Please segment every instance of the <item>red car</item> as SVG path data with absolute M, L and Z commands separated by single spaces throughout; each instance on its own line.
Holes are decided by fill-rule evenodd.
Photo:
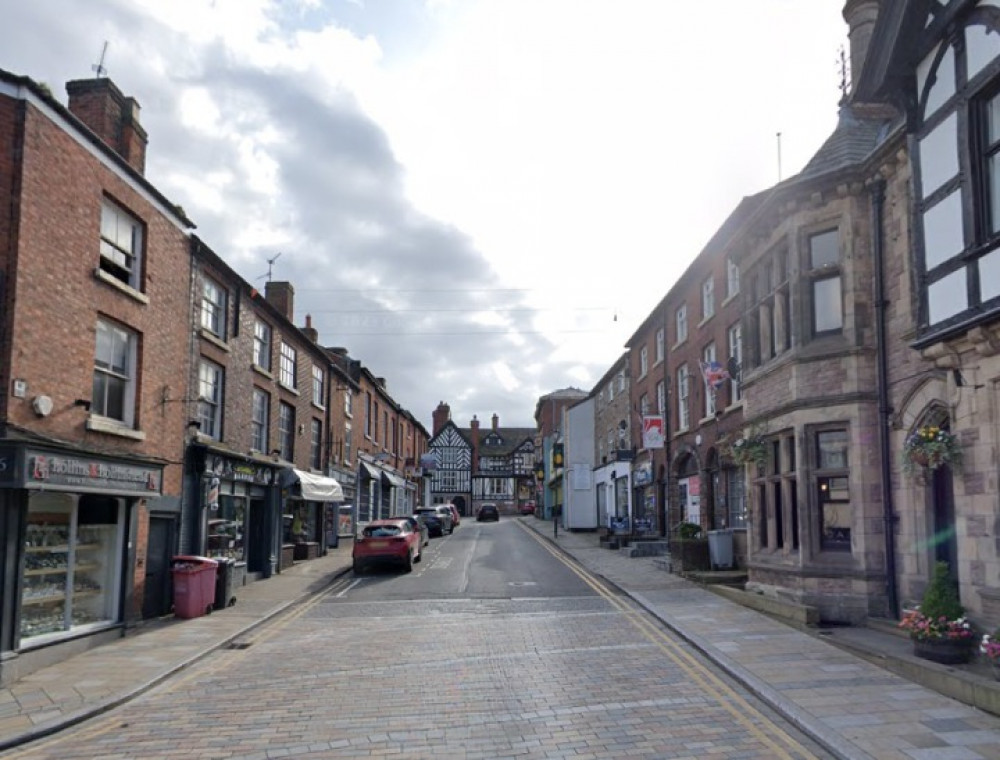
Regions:
M 452 526 L 457 528 L 460 524 L 460 514 L 457 508 L 453 503 L 450 503 L 446 505 L 449 508 L 452 514 L 453 520 Z
M 414 529 L 410 519 L 384 519 L 373 521 L 365 526 L 354 542 L 352 551 L 353 569 L 355 573 L 361 573 L 368 565 L 375 564 L 389 563 L 401 565 L 406 572 L 411 572 L 413 563 L 421 561 L 421 532 Z
M 520 515 L 531 515 L 535 514 L 535 501 L 526 501 L 521 505 L 520 510 Z

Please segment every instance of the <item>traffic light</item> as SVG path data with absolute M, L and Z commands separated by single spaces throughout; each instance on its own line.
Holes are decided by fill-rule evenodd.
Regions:
M 564 449 L 562 443 L 557 443 L 553 445 L 552 457 L 553 465 L 555 467 L 562 467 L 564 459 Z

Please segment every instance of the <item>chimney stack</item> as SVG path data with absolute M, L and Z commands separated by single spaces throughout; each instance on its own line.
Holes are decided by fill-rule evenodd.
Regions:
M 480 442 L 479 431 L 480 425 L 476 415 L 474 415 L 470 423 L 472 444 L 472 457 L 471 468 L 473 473 L 479 472 L 479 450 Z
M 290 322 L 294 322 L 294 289 L 290 282 L 284 281 L 267 281 L 265 289 L 265 300 L 278 311 Z
M 68 107 L 71 113 L 79 119 L 106 144 L 115 151 L 134 169 L 140 174 L 144 174 L 146 149 L 149 137 L 139 122 L 140 106 L 134 98 L 125 96 L 109 78 L 70 81 L 65 85 L 69 96 Z
M 494 413 L 492 417 L 492 430 L 497 432 L 499 420 L 498 414 Z
M 305 325 L 302 329 L 303 334 L 314 343 L 318 343 L 318 331 L 312 326 L 311 319 L 311 315 L 307 314 L 305 317 Z
M 852 85 L 860 77 L 873 31 L 879 12 L 880 0 L 848 0 L 843 10 L 843 16 L 849 28 L 851 81 Z
M 451 418 L 449 405 L 441 401 L 432 413 L 432 436 L 435 436 L 445 425 Z

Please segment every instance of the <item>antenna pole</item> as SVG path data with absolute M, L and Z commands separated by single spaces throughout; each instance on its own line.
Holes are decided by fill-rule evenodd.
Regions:
M 777 158 L 778 180 L 780 182 L 782 178 L 781 148 L 781 138 L 782 134 L 779 130 L 776 134 L 777 146 Z
M 98 63 L 91 66 L 91 70 L 95 72 L 96 78 L 100 78 L 107 75 L 107 70 L 104 65 L 106 54 L 108 47 L 108 41 L 104 41 L 102 51 Z

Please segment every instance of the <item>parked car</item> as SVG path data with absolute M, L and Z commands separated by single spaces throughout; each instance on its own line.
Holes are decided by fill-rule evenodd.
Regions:
M 535 515 L 535 501 L 526 501 L 521 505 L 520 510 L 520 514 L 525 515 Z
M 460 525 L 461 517 L 459 512 L 457 508 L 453 503 L 450 503 L 446 505 L 449 508 L 452 515 L 453 521 L 453 527 L 457 527 Z
M 401 518 L 410 522 L 413 529 L 421 534 L 421 546 L 427 546 L 429 543 L 429 531 L 425 522 L 417 515 Z
M 500 517 L 498 507 L 494 504 L 482 504 L 477 513 L 477 522 L 492 521 L 499 521 Z
M 373 564 L 390 563 L 401 565 L 406 572 L 412 571 L 412 564 L 422 559 L 421 548 L 421 533 L 414 529 L 408 517 L 376 520 L 366 525 L 353 543 L 352 554 L 354 573 L 360 573 L 368 566 Z
M 444 534 L 453 532 L 453 522 L 450 511 L 442 505 L 433 506 L 419 507 L 416 514 L 422 515 L 431 536 L 443 536 Z

